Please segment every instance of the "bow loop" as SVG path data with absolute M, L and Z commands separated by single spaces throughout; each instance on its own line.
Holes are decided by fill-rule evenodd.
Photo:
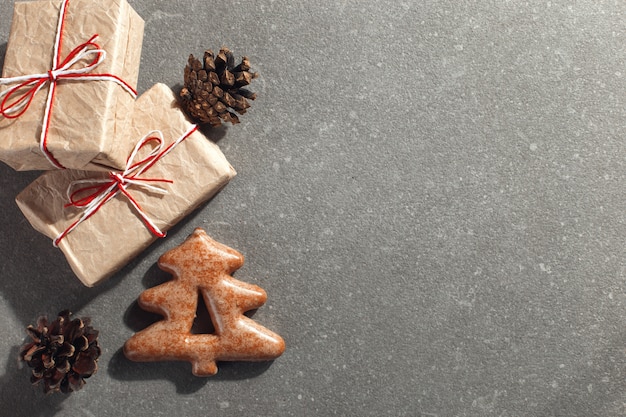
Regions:
M 5 85 L 16 85 L 0 93 L 0 97 L 2 101 L 0 105 L 0 114 L 7 118 L 18 118 L 27 110 L 35 96 L 47 83 L 55 83 L 61 79 L 81 78 L 81 74 L 85 74 L 90 72 L 103 62 L 106 56 L 106 51 L 102 50 L 94 41 L 98 38 L 95 34 L 90 40 L 76 47 L 58 67 L 50 69 L 44 73 L 4 78 L 0 78 L 0 84 Z M 91 55 L 95 56 L 89 63 L 85 62 L 82 67 L 73 67 Z
M 169 179 L 140 176 L 147 171 L 179 144 L 197 130 L 197 125 L 192 125 L 184 134 L 171 144 L 164 148 L 163 134 L 159 131 L 152 131 L 147 134 L 137 143 L 129 156 L 125 170 L 121 172 L 110 172 L 107 178 L 82 179 L 71 182 L 67 190 L 68 203 L 64 207 L 76 207 L 84 210 L 81 216 L 53 241 L 56 247 L 64 237 L 99 210 L 104 204 L 119 194 L 124 195 L 134 208 L 136 212 L 148 229 L 157 237 L 164 237 L 165 235 L 143 210 L 137 201 L 131 194 L 129 188 L 132 186 L 159 194 L 167 194 L 167 190 L 151 184 L 156 183 L 174 183 Z M 139 157 L 142 149 L 152 143 L 156 144 L 146 156 Z

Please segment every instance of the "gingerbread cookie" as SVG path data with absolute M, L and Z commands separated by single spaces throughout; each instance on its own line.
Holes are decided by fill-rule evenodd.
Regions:
M 191 362 L 193 375 L 210 376 L 217 372 L 216 361 L 261 361 L 275 359 L 283 353 L 285 346 L 282 338 L 244 315 L 244 312 L 258 308 L 265 303 L 267 296 L 263 288 L 234 279 L 231 274 L 243 265 L 244 259 L 240 253 L 212 239 L 199 227 L 179 246 L 167 252 L 160 257 L 158 264 L 160 268 L 173 274 L 173 280 L 147 290 L 140 295 L 138 302 L 143 309 L 163 315 L 164 319 L 135 334 L 125 343 L 124 352 L 127 358 L 134 361 L 182 360 Z M 215 334 L 192 334 L 191 330 L 197 310 L 198 293 L 201 294 L 210 313 L 215 330 Z

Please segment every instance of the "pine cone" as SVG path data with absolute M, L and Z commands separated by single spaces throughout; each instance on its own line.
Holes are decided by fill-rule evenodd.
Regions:
M 220 126 L 222 121 L 234 124 L 239 123 L 239 119 L 235 112 L 242 116 L 250 106 L 248 100 L 254 100 L 257 95 L 242 87 L 249 85 L 252 79 L 256 78 L 259 74 L 250 72 L 250 63 L 247 57 L 243 57 L 241 63 L 235 67 L 233 53 L 224 46 L 216 57 L 211 50 L 205 51 L 202 62 L 191 55 L 184 71 L 184 86 L 180 93 L 183 107 L 190 117 L 202 123 L 207 123 L 215 127 Z
M 98 333 L 90 324 L 90 319 L 70 319 L 71 313 L 67 309 L 58 314 L 57 319 L 50 324 L 44 315 L 38 319 L 36 328 L 30 324 L 26 330 L 32 341 L 22 346 L 19 357 L 32 368 L 31 382 L 35 385 L 43 381 L 43 391 L 47 393 L 60 391 L 66 393 L 79 390 L 85 383 L 84 379 L 88 378 L 97 371 L 97 361 L 101 351 L 97 341 Z

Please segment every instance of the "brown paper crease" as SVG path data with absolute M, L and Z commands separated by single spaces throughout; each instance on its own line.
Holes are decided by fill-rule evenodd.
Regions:
M 128 127 L 135 99 L 119 85 L 110 81 L 82 81 L 59 80 L 53 105 L 47 149 L 65 168 L 93 170 L 122 169 L 128 151 L 128 141 L 115 141 Z M 144 26 L 144 22 L 125 0 L 72 0 L 69 4 L 63 33 L 62 58 L 66 57 L 72 49 L 90 39 L 92 35 L 99 34 L 97 42 L 107 53 L 106 59 L 90 73 L 108 73 L 120 77 L 135 89 L 137 84 Z M 3 73 L 4 78 L 42 73 L 51 69 L 56 29 L 61 1 L 42 1 L 16 2 L 8 42 Z M 48 83 L 36 95 L 27 111 L 17 119 L 9 119 L 0 115 L 0 159 L 17 170 L 45 170 L 54 168 L 41 152 L 39 144 L 46 100 L 49 89 Z M 0 86 L 1 91 L 11 86 Z
M 141 176 L 142 177 L 172 179 L 173 184 L 159 182 L 158 186 L 168 190 L 166 195 L 156 194 L 132 185 L 128 188 L 145 212 L 162 231 L 166 231 L 225 186 L 236 173 L 217 146 L 197 130 Z M 92 286 L 102 281 L 118 270 L 152 243 L 155 239 L 123 195 L 118 194 L 89 219 L 82 223 L 62 240 L 59 245 L 74 272 L 85 285 Z M 47 171 L 19 194 L 16 199 L 18 206 L 35 229 L 54 239 L 81 215 L 81 211 L 73 207 L 65 208 L 68 187 L 73 181 L 88 178 L 105 178 L 108 173 L 76 170 Z M 167 145 L 184 134 L 191 125 L 179 108 L 173 92 L 165 85 L 157 84 L 137 99 L 130 131 L 136 142 L 153 130 L 161 130 Z

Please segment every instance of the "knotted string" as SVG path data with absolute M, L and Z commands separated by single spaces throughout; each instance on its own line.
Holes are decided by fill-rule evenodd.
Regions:
M 96 179 L 85 179 L 73 181 L 67 189 L 68 203 L 64 207 L 75 207 L 84 209 L 82 215 L 54 239 L 53 243 L 56 247 L 63 238 L 94 214 L 105 204 L 120 193 L 127 198 L 150 232 L 158 237 L 165 237 L 165 235 L 143 210 L 139 204 L 130 193 L 128 187 L 133 186 L 159 194 L 166 194 L 167 190 L 151 184 L 154 183 L 174 183 L 170 179 L 139 177 L 169 153 L 179 144 L 186 139 L 197 130 L 197 125 L 192 125 L 183 135 L 163 149 L 163 134 L 159 131 L 151 131 L 138 142 L 128 158 L 126 168 L 122 173 L 110 172 L 108 178 Z M 154 147 L 148 155 L 136 162 L 134 161 L 142 147 L 154 142 Z M 75 188 L 82 184 L 91 184 L 83 187 Z
M 20 117 L 28 110 L 35 96 L 46 84 L 50 84 L 45 107 L 39 146 L 42 153 L 54 167 L 61 169 L 65 168 L 52 154 L 48 149 L 48 134 L 57 84 L 60 80 L 79 81 L 85 80 L 100 81 L 111 81 L 119 85 L 135 99 L 137 95 L 136 91 L 126 82 L 116 75 L 104 73 L 100 74 L 89 74 L 106 59 L 106 52 L 95 42 L 99 35 L 95 34 L 86 42 L 77 46 L 65 58 L 61 60 L 61 52 L 66 15 L 70 0 L 65 0 L 61 3 L 53 53 L 52 68 L 45 73 L 19 76 L 6 78 L 0 78 L 0 85 L 13 85 L 12 87 L 0 93 L 0 114 L 6 118 L 13 119 Z M 93 56 L 93 60 L 81 68 L 73 68 L 78 62 Z

